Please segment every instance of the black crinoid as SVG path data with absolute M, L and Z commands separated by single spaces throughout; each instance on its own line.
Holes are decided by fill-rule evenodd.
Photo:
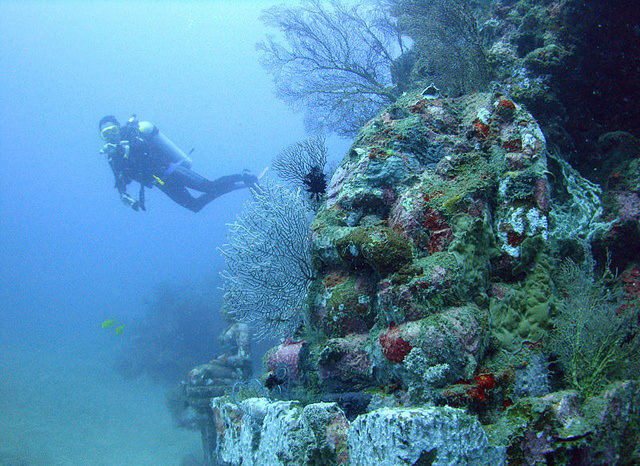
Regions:
M 321 200 L 327 189 L 327 176 L 325 172 L 325 168 L 327 161 L 327 150 L 324 137 L 316 136 L 287 147 L 274 159 L 273 168 L 280 177 L 294 186 L 298 187 L 309 193 L 309 199 L 311 206 L 315 209 Z
M 326 191 L 327 187 L 327 176 L 319 166 L 312 167 L 310 172 L 305 175 L 302 181 L 305 186 L 305 190 L 310 194 L 310 199 L 315 199 L 318 203 Z

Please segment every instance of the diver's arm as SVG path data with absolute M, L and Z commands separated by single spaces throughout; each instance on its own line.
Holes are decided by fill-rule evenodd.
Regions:
M 143 187 L 141 184 L 140 201 L 135 201 L 127 192 L 127 185 L 132 181 L 123 171 L 122 161 L 123 157 L 126 158 L 130 150 L 128 141 L 123 141 L 117 144 L 106 143 L 101 152 L 105 154 L 114 175 L 115 181 L 114 186 L 118 191 L 121 201 L 126 205 L 137 211 L 141 209 L 146 210 L 144 207 L 144 196 Z
M 122 202 L 136 211 L 142 210 L 146 210 L 144 203 L 144 187 L 145 186 L 141 185 L 141 197 L 139 201 L 137 201 L 126 192 L 126 190 L 122 191 L 119 188 L 120 197 Z
M 110 160 L 110 165 L 112 169 L 115 179 L 115 184 L 114 186 L 118 191 L 121 201 L 126 205 L 137 211 L 141 209 L 146 210 L 144 207 L 144 202 L 135 201 L 127 192 L 127 185 L 129 184 L 129 180 L 125 179 L 125 177 L 114 165 L 112 160 Z M 141 186 L 142 199 L 144 199 L 144 195 L 142 189 L 144 188 Z
M 133 210 L 138 211 L 142 209 L 142 210 L 146 210 L 143 205 L 141 205 L 139 201 L 135 201 L 131 196 L 126 193 L 121 193 L 121 201 L 126 205 L 132 208 Z
M 140 186 L 138 199 L 137 203 L 140 209 L 144 211 L 146 211 L 145 202 L 145 186 L 141 182 Z

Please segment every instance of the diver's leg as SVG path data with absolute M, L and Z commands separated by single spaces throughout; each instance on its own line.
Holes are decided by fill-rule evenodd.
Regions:
M 237 189 L 248 187 L 257 183 L 257 178 L 249 174 L 237 174 L 224 176 L 211 181 L 205 178 L 193 171 L 180 166 L 176 168 L 169 178 L 170 182 L 175 182 L 181 184 L 186 187 L 208 194 L 206 198 L 210 201 L 222 195 Z
M 217 178 L 217 179 L 208 181 L 206 192 L 214 194 L 218 197 L 234 190 L 249 187 L 242 175 L 238 174 L 234 174 Z
M 203 199 L 204 195 L 197 198 L 194 198 L 184 186 L 181 186 L 176 183 L 166 182 L 163 186 L 159 186 L 161 190 L 176 203 L 194 212 L 198 212 L 211 200 Z

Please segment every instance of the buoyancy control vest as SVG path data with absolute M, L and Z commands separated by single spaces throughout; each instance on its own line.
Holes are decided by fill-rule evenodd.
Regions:
M 192 161 L 185 152 L 178 147 L 168 138 L 153 124 L 147 121 L 138 121 L 134 115 L 127 124 L 134 125 L 144 139 L 148 144 L 152 155 L 158 156 L 167 160 L 172 164 L 182 165 L 186 168 L 191 168 Z

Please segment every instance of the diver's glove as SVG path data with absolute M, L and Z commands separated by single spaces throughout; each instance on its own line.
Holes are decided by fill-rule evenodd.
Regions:
M 106 155 L 109 160 L 117 156 L 121 157 L 128 158 L 130 151 L 130 146 L 127 141 L 122 141 L 117 144 L 110 143 L 106 143 L 100 151 L 101 153 Z
M 135 201 L 132 197 L 125 193 L 121 193 L 121 199 L 124 204 L 130 207 L 134 210 L 137 211 L 142 210 L 146 210 L 142 204 L 138 201 Z
M 103 147 L 100 151 L 103 155 L 104 154 L 109 157 L 115 155 L 117 152 L 118 145 L 111 143 L 105 143 Z

